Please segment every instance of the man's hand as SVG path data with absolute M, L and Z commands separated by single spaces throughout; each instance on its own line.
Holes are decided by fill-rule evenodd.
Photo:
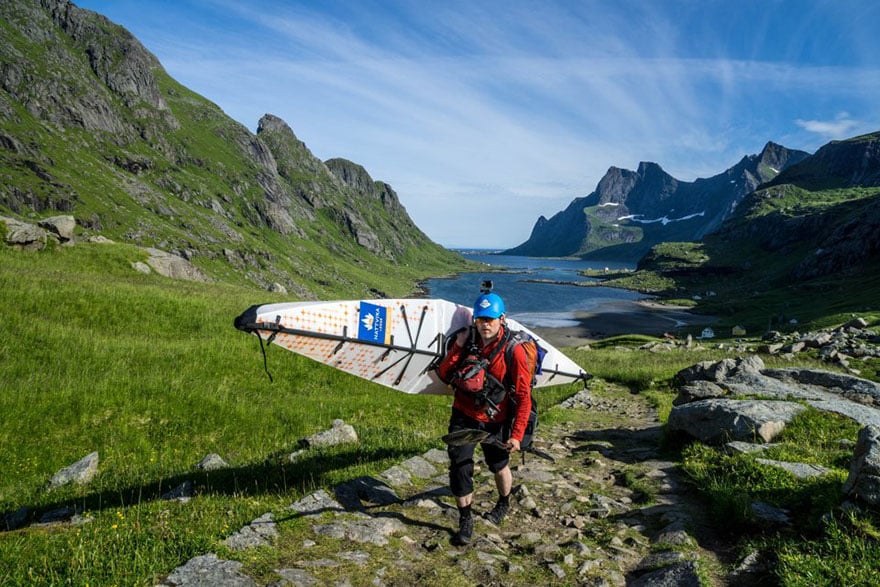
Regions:
M 521 445 L 520 441 L 512 438 L 505 443 L 505 449 L 511 452 L 517 452 L 521 450 Z

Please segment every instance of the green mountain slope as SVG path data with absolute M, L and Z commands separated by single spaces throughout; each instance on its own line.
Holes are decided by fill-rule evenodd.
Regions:
M 699 297 L 697 309 L 747 323 L 753 331 L 769 327 L 790 327 L 805 321 L 833 321 L 850 312 L 880 311 L 880 186 L 880 132 L 826 145 L 814 155 L 787 170 L 748 196 L 730 219 L 700 243 L 667 243 L 656 247 L 639 263 L 639 269 L 655 276 L 651 288 L 670 297 Z
M 177 83 L 130 33 L 101 16 L 61 0 L 24 0 L 0 5 L 0 214 L 30 220 L 60 213 L 73 214 L 83 235 L 98 233 L 117 241 L 159 248 L 185 257 L 216 279 L 268 287 L 276 282 L 299 297 L 404 295 L 419 278 L 450 272 L 465 265 L 461 257 L 430 241 L 412 222 L 390 185 L 374 181 L 362 167 L 340 159 L 325 163 L 313 156 L 283 120 L 267 114 L 260 122 L 256 135 L 224 114 L 219 107 Z

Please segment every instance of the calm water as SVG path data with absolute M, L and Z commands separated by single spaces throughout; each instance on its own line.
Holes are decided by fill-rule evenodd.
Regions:
M 607 287 L 586 287 L 526 282 L 535 279 L 573 282 L 596 281 L 576 274 L 579 269 L 611 269 L 634 268 L 633 264 L 495 255 L 480 252 L 463 253 L 465 257 L 497 267 L 499 272 L 466 273 L 452 279 L 430 279 L 425 284 L 430 297 L 446 299 L 470 307 L 480 292 L 480 285 L 483 280 L 493 280 L 494 286 L 493 291 L 504 298 L 508 315 L 529 327 L 558 328 L 577 325 L 574 316 L 575 312 L 593 310 L 604 303 L 631 300 L 644 299 L 646 295 Z

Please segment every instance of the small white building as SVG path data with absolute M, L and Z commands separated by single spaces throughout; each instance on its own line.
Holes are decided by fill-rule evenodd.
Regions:
M 704 339 L 708 339 L 716 337 L 713 329 L 709 327 L 705 327 L 707 328 L 704 328 L 700 337 L 700 338 Z

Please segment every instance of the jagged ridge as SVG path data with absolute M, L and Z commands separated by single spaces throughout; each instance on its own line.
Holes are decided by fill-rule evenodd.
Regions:
M 748 193 L 786 168 L 808 156 L 806 152 L 791 150 L 771 142 L 759 154 L 745 157 L 736 165 L 716 176 L 691 182 L 680 181 L 668 174 L 657 163 L 641 162 L 636 172 L 611 166 L 591 195 L 576 199 L 563 211 L 548 219 L 540 217 L 528 241 L 504 253 L 538 256 L 582 256 L 635 261 L 656 243 L 667 241 L 696 241 L 719 227 Z

